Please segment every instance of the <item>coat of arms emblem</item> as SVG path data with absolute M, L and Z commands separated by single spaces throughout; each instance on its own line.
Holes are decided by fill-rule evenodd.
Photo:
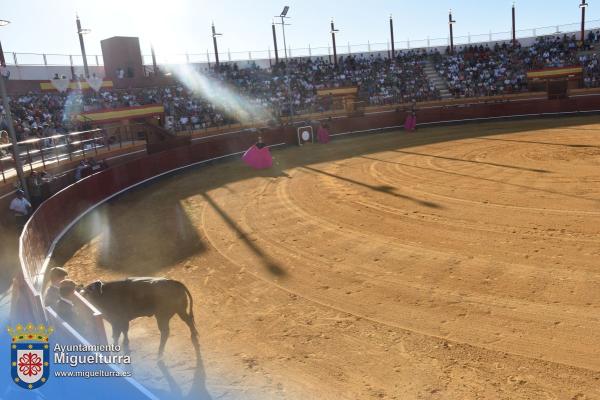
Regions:
M 40 387 L 48 380 L 49 376 L 50 355 L 48 338 L 53 332 L 53 328 L 46 328 L 44 324 L 36 325 L 29 323 L 24 328 L 21 324 L 17 324 L 14 328 L 9 327 L 8 332 L 11 337 L 11 373 L 13 382 L 19 386 L 26 389 L 35 389 Z

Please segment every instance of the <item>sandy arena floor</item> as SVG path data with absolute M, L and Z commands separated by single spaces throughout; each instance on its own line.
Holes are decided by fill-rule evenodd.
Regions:
M 600 399 L 600 117 L 531 121 L 502 122 L 422 129 L 416 133 L 396 132 L 341 139 L 328 144 L 273 151 L 278 169 L 267 173 L 255 173 L 236 160 L 191 170 L 124 195 L 85 218 L 61 243 L 55 254 L 55 263 L 65 264 L 73 278 L 84 283 L 139 275 L 166 276 L 183 281 L 192 292 L 202 348 L 200 358 L 194 357 L 187 329 L 177 317 L 172 320 L 165 364 L 156 364 L 159 333 L 154 319 L 137 319 L 130 328 L 136 377 L 159 395 L 169 393 L 195 399 L 206 390 L 215 398 L 291 399 Z

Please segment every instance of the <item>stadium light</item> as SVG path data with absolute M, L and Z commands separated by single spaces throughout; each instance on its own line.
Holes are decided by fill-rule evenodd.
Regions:
M 285 26 L 291 24 L 286 24 L 284 20 L 284 19 L 288 19 L 291 17 L 287 17 L 287 13 L 288 13 L 290 7 L 286 5 L 280 14 L 280 15 L 275 16 L 276 18 L 280 18 L 281 20 L 280 24 L 282 28 L 282 32 L 284 43 L 284 51 L 286 60 L 286 62 L 288 58 L 285 31 Z
M 87 29 L 82 29 L 80 20 L 77 14 L 76 16 L 76 26 L 80 44 L 81 52 L 83 60 L 85 77 L 89 79 L 89 72 L 86 53 L 85 48 L 84 40 L 83 39 L 83 35 L 91 32 L 91 30 Z
M 15 162 L 15 167 L 21 186 L 21 188 L 24 192 L 26 197 L 29 198 L 29 193 L 27 183 L 23 171 L 19 147 L 13 123 L 8 96 L 6 91 L 4 71 L 5 67 L 4 58 L 2 53 L 2 69 L 0 75 L 0 93 L 3 103 L 3 107 L 5 111 L 5 117 L 8 128 L 10 139 L 12 143 L 13 158 Z M 4 20 L 0 20 L 0 26 L 7 26 L 11 21 Z
M 218 70 L 219 66 L 219 59 L 217 41 L 217 37 L 223 35 L 220 33 L 216 33 L 214 22 L 212 24 L 212 34 L 214 49 L 215 55 L 215 59 L 216 67 Z

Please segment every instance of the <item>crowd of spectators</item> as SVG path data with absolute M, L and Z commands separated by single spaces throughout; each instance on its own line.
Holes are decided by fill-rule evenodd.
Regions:
M 371 104 L 379 104 L 398 101 L 427 100 L 439 98 L 439 92 L 426 76 L 423 67 L 427 56 L 425 52 L 409 51 L 400 54 L 392 60 L 380 56 L 364 55 L 341 57 L 337 69 L 327 58 L 309 59 L 296 59 L 265 69 L 254 65 L 247 68 L 240 68 L 235 64 L 221 64 L 220 68 L 201 71 L 210 79 L 231 87 L 255 105 L 267 109 L 276 116 L 328 110 L 332 105 L 327 99 L 320 99 L 316 94 L 317 89 L 356 86 L 360 87 L 359 100 Z M 235 112 L 217 107 L 202 95 L 191 91 L 180 84 L 170 87 L 118 90 L 109 90 L 57 93 L 33 93 L 11 98 L 11 105 L 18 139 L 41 138 L 78 128 L 72 117 L 82 111 L 98 110 L 158 103 L 163 104 L 173 130 L 199 129 L 236 122 Z
M 521 91 L 526 85 L 526 69 L 522 67 L 516 67 L 512 64 L 520 57 L 520 48 L 515 49 L 505 44 L 501 46 L 497 45 L 492 48 L 486 45 L 463 47 L 453 54 L 443 57 L 440 53 L 436 55 L 436 68 L 439 74 L 445 78 L 450 93 L 456 97 L 471 97 L 484 96 Z
M 589 88 L 600 87 L 600 56 L 596 53 L 581 55 L 579 60 L 583 68 L 583 82 L 585 87 Z
M 288 83 L 287 79 L 291 79 L 291 88 L 294 95 L 294 106 L 307 108 L 309 104 L 319 112 L 328 108 L 327 99 L 318 104 L 315 90 L 348 86 L 355 86 L 359 88 L 359 100 L 370 104 L 432 100 L 439 98 L 439 92 L 427 78 L 424 69 L 428 54 L 424 51 L 413 50 L 400 53 L 392 59 L 373 55 L 366 56 L 362 55 L 343 57 L 339 61 L 337 69 L 327 60 L 322 58 L 314 59 L 295 59 L 287 65 L 282 64 L 273 69 L 274 82 L 281 84 L 279 90 L 285 91 Z M 286 96 L 280 100 L 286 101 Z
M 460 47 L 452 54 L 428 53 L 423 50 L 413 50 L 402 52 L 392 59 L 378 55 L 355 55 L 341 57 L 336 68 L 328 58 L 300 58 L 265 69 L 254 65 L 241 69 L 235 64 L 223 64 L 218 68 L 201 71 L 207 78 L 224 86 L 232 88 L 252 105 L 268 111 L 272 117 L 330 110 L 334 104 L 332 98 L 316 96 L 319 89 L 355 86 L 359 88 L 358 100 L 368 105 L 374 105 L 439 99 L 441 91 L 427 77 L 424 68 L 428 58 L 432 56 L 438 73 L 446 80 L 450 93 L 456 97 L 470 97 L 512 93 L 527 90 L 527 70 L 581 64 L 584 68 L 584 82 L 587 87 L 600 86 L 600 69 L 598 56 L 594 54 L 577 57 L 579 49 L 576 36 L 541 36 L 529 47 L 514 46 L 510 43 Z M 82 128 L 81 124 L 72 118 L 80 112 L 152 104 L 164 104 L 169 129 L 176 131 L 209 128 L 239 121 L 235 111 L 216 105 L 203 95 L 189 90 L 182 83 L 168 87 L 121 90 L 107 90 L 76 92 L 31 93 L 10 99 L 18 140 L 48 137 Z M 600 31 L 589 33 L 586 46 L 593 46 L 600 41 Z M 7 128 L 3 117 L 0 121 L 0 131 Z
M 452 54 L 436 54 L 436 68 L 439 74 L 445 78 L 450 92 L 454 97 L 472 97 L 514 93 L 523 91 L 527 89 L 527 79 L 526 74 L 528 70 L 552 67 L 561 67 L 581 64 L 586 72 L 585 85 L 590 86 L 597 85 L 597 57 L 577 57 L 578 51 L 589 50 L 600 41 L 600 31 L 589 33 L 585 46 L 582 49 L 575 35 L 562 35 L 538 37 L 531 46 L 523 47 L 518 43 L 514 46 L 510 43 L 496 44 L 492 47 L 487 45 L 471 46 L 466 46 L 459 48 Z
M 230 86 L 254 106 L 268 110 L 273 117 L 326 111 L 332 108 L 331 99 L 317 97 L 317 90 L 350 86 L 360 87 L 359 100 L 371 104 L 380 104 L 384 102 L 439 99 L 439 92 L 427 79 L 423 69 L 427 55 L 423 52 L 410 51 L 399 55 L 393 60 L 379 56 L 352 56 L 340 58 L 337 68 L 325 58 L 309 59 L 293 59 L 286 63 L 280 63 L 269 70 L 260 68 L 255 65 L 245 68 L 240 68 L 235 64 L 222 64 L 218 70 L 213 69 L 201 72 L 203 75 L 226 86 Z M 129 92 L 121 97 L 129 105 L 160 103 L 164 105 L 171 126 L 175 130 L 201 129 L 236 122 L 235 111 L 217 107 L 204 97 L 187 89 L 182 85 L 172 87 L 160 88 Z M 106 102 L 114 103 L 115 94 L 101 94 L 102 100 L 89 102 L 84 107 L 98 106 L 106 108 Z

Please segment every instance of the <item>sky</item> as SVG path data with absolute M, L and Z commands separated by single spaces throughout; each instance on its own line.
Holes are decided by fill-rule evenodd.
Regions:
M 280 13 L 284 5 L 290 5 L 286 39 L 289 48 L 299 48 L 329 46 L 331 39 L 329 22 L 333 16 L 338 31 L 336 39 L 338 46 L 346 47 L 350 43 L 366 51 L 366 42 L 385 44 L 389 39 L 389 15 L 393 15 L 396 42 L 411 39 L 413 48 L 417 39 L 434 38 L 448 38 L 448 9 L 453 10 L 455 36 L 510 31 L 512 0 L 431 0 L 427 1 L 351 0 L 342 1 L 310 0 L 212 0 L 4 0 L 0 0 L 0 19 L 12 21 L 8 26 L 0 27 L 0 41 L 5 52 L 36 53 L 80 54 L 75 24 L 75 14 L 80 16 L 83 27 L 92 31 L 84 37 L 88 54 L 101 54 L 100 41 L 113 36 L 139 36 L 143 54 L 150 54 L 150 42 L 154 46 L 159 59 L 173 61 L 172 55 L 189 53 L 205 59 L 207 50 L 212 51 L 211 22 L 214 21 L 217 31 L 223 34 L 218 40 L 220 52 L 241 52 L 244 56 L 251 50 L 254 57 L 265 55 L 268 48 L 273 48 L 271 26 L 273 16 Z M 517 0 L 516 4 L 517 14 L 517 29 L 551 26 L 580 22 L 579 0 Z M 600 1 L 588 0 L 586 20 L 600 20 Z M 282 44 L 281 30 L 277 28 L 280 51 Z M 38 57 L 23 55 L 20 60 Z

